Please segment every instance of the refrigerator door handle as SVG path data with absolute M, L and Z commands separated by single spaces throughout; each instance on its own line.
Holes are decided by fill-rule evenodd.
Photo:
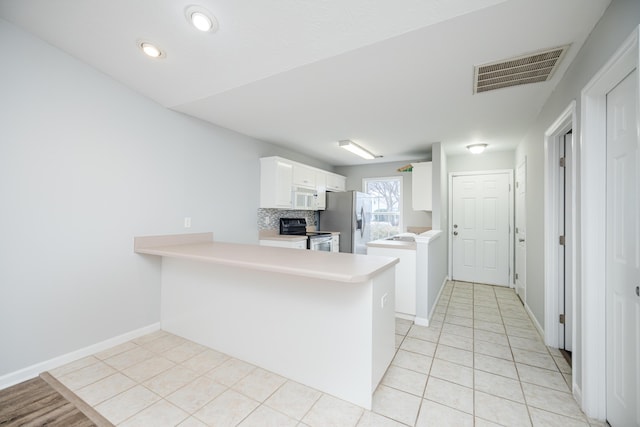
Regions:
M 361 237 L 364 237 L 365 230 L 366 224 L 365 214 L 364 209 L 365 208 L 361 207 L 361 219 L 362 223 L 361 230 Z

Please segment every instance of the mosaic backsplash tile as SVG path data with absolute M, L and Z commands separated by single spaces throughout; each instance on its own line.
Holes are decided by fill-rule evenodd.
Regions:
M 298 210 L 265 209 L 260 208 L 257 215 L 258 223 L 258 230 L 279 230 L 279 218 L 305 218 L 308 226 L 317 226 L 318 213 L 314 211 Z

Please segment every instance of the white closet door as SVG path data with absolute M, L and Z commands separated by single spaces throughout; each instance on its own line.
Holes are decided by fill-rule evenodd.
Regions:
M 640 426 L 640 366 L 640 295 L 640 238 L 640 186 L 639 182 L 640 156 L 638 133 L 636 95 L 638 91 L 636 70 L 607 94 L 607 173 L 606 242 L 606 315 L 607 419 L 612 426 Z

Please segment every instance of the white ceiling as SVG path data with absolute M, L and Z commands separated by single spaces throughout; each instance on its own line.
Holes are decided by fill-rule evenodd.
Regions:
M 169 108 L 308 155 L 337 166 L 369 163 L 337 147 L 337 140 L 350 139 L 384 157 L 373 162 L 403 161 L 424 158 L 433 142 L 441 142 L 449 154 L 463 153 L 467 144 L 478 141 L 489 143 L 489 150 L 512 150 L 521 140 L 610 0 L 406 0 L 400 2 L 389 0 L 197 0 L 197 4 L 214 13 L 220 25 L 216 33 L 200 33 L 188 24 L 184 10 L 194 2 L 187 0 L 0 0 L 0 17 L 14 23 Z M 572 46 L 551 81 L 472 95 L 473 66 L 568 43 Z M 155 42 L 167 53 L 165 59 L 145 58 L 137 46 L 139 39 Z

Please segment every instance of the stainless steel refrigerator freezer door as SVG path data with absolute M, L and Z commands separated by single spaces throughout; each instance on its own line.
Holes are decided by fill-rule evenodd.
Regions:
M 371 198 L 365 193 L 354 192 L 354 205 L 355 209 L 354 216 L 355 229 L 353 235 L 353 253 L 362 254 L 367 254 L 367 244 L 371 239 L 370 225 L 371 221 Z
M 340 232 L 340 252 L 353 253 L 353 240 L 355 232 L 354 205 L 355 200 L 353 191 L 347 192 L 333 192 L 327 193 L 326 207 L 325 211 L 320 211 L 320 229 L 327 231 L 333 231 Z

